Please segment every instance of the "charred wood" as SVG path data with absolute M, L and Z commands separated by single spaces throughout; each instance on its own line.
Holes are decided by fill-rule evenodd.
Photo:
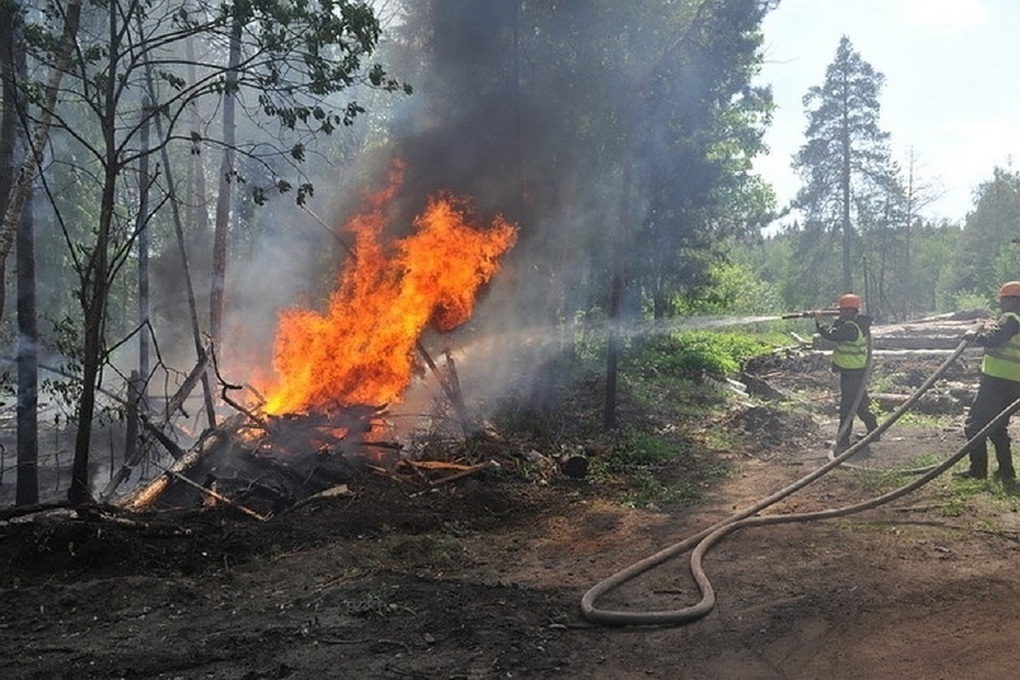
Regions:
M 205 456 L 228 443 L 231 437 L 230 432 L 235 431 L 242 421 L 243 416 L 235 416 L 216 429 L 210 431 L 186 454 L 174 463 L 170 468 L 130 496 L 124 504 L 129 509 L 138 510 L 149 506 L 170 484 L 175 479 L 183 477 L 183 473 L 193 467 Z

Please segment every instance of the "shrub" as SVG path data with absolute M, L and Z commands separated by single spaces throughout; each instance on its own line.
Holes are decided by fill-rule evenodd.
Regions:
M 654 338 L 645 344 L 638 360 L 640 371 L 655 376 L 665 374 L 685 378 L 698 378 L 706 374 L 729 375 L 737 373 L 747 360 L 771 351 L 771 347 L 758 339 L 741 333 L 710 331 L 684 331 Z

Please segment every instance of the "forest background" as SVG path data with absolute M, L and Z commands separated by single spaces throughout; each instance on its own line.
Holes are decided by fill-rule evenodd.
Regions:
M 504 216 L 518 228 L 518 239 L 462 336 L 503 335 L 530 328 L 563 339 L 576 354 L 578 329 L 597 330 L 594 346 L 605 361 L 606 425 L 612 428 L 619 356 L 636 340 L 632 329 L 709 315 L 739 317 L 825 307 L 848 289 L 864 294 L 868 312 L 881 322 L 990 304 L 1001 281 L 1017 278 L 1020 173 L 992 166 L 964 220 L 932 222 L 924 215 L 937 190 L 909 163 L 893 159 L 881 119 L 882 73 L 845 37 L 834 49 L 823 80 L 804 94 L 804 144 L 792 161 L 804 184 L 793 205 L 777 205 L 772 189 L 753 171 L 773 109 L 770 89 L 756 81 L 763 59 L 762 19 L 779 5 L 775 0 L 660 0 L 640 3 L 441 0 L 309 3 L 269 0 L 209 3 L 3 0 L 0 4 L 4 114 L 0 131 L 0 262 L 14 305 L 2 304 L 7 390 L 18 414 L 18 503 L 37 501 L 38 394 L 61 395 L 77 433 L 70 501 L 87 502 L 96 494 L 87 472 L 95 422 L 141 408 L 159 392 L 165 401 L 191 375 L 201 376 L 208 424 L 221 419 L 208 348 L 229 380 L 242 382 L 271 365 L 274 333 L 281 309 L 324 306 L 350 249 L 341 227 L 399 166 L 402 180 L 389 212 L 391 237 L 406 235 L 431 196 L 452 191 L 472 213 Z M 803 218 L 777 232 L 768 227 L 795 208 Z M 542 400 L 544 371 L 535 370 L 529 393 Z M 514 359 L 504 350 L 488 368 L 494 375 Z

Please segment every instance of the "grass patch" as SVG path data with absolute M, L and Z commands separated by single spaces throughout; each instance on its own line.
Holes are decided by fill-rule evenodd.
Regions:
M 895 470 L 852 468 L 850 478 L 856 486 L 872 496 L 879 496 L 892 491 L 910 482 L 910 476 Z
M 624 438 L 624 442 L 614 458 L 616 462 L 624 468 L 660 465 L 681 458 L 690 456 L 691 451 L 689 442 L 665 437 L 656 433 L 639 431 L 630 431 Z
M 622 503 L 628 507 L 651 509 L 656 509 L 661 505 L 696 501 L 701 498 L 701 491 L 696 484 L 688 481 L 675 486 L 664 484 L 648 470 L 641 470 L 632 475 L 630 489 L 623 494 Z
M 958 416 L 947 414 L 925 414 L 909 410 L 901 416 L 893 426 L 893 430 L 899 425 L 907 425 L 933 429 L 947 429 L 960 428 L 957 424 Z M 879 415 L 880 421 L 888 417 L 889 413 L 884 413 Z
M 936 504 L 934 509 L 939 515 L 947 517 L 960 517 L 971 513 L 980 505 L 986 511 L 990 509 L 994 512 L 1016 512 L 1020 506 L 1020 498 L 1016 495 L 1016 491 L 1005 488 L 998 482 L 991 480 L 946 478 L 933 486 L 932 497 Z

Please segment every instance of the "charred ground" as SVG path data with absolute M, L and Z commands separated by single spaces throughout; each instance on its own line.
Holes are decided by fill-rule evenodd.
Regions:
M 559 442 L 588 456 L 592 468 L 582 480 L 561 473 L 546 428 L 489 436 L 459 445 L 458 457 L 499 463 L 467 477 L 439 485 L 363 470 L 335 495 L 302 502 L 262 523 L 226 505 L 134 514 L 103 507 L 85 512 L 50 511 L 0 525 L 0 675 L 6 678 L 677 678 L 754 678 L 1015 677 L 1020 668 L 1013 648 L 1020 626 L 1016 611 L 1018 499 L 995 484 L 940 479 L 898 503 L 846 519 L 741 531 L 711 550 L 706 563 L 719 603 L 705 619 L 676 628 L 618 629 L 592 626 L 579 615 L 579 597 L 600 580 L 781 488 L 825 462 L 834 424 L 832 379 L 823 356 L 810 351 L 760 360 L 747 369 L 787 396 L 784 402 L 730 394 L 708 385 L 688 396 L 727 404 L 716 415 L 694 423 L 685 404 L 668 395 L 625 400 L 620 419 L 634 429 L 674 434 L 673 444 L 684 453 L 666 463 L 620 469 L 608 463 L 614 439 L 598 434 L 599 392 L 585 384 L 563 396 L 557 414 L 516 414 L 520 421 L 555 417 Z M 840 506 L 875 495 L 899 483 L 889 469 L 949 456 L 962 442 L 960 408 L 933 417 L 906 419 L 861 458 L 873 471 L 837 470 L 773 509 L 787 513 Z M 684 556 L 606 596 L 606 605 L 638 610 L 676 608 L 697 600 Z M 929 375 L 939 360 L 908 358 L 876 362 L 876 384 L 891 391 Z M 966 389 L 975 367 L 964 360 L 943 391 Z

